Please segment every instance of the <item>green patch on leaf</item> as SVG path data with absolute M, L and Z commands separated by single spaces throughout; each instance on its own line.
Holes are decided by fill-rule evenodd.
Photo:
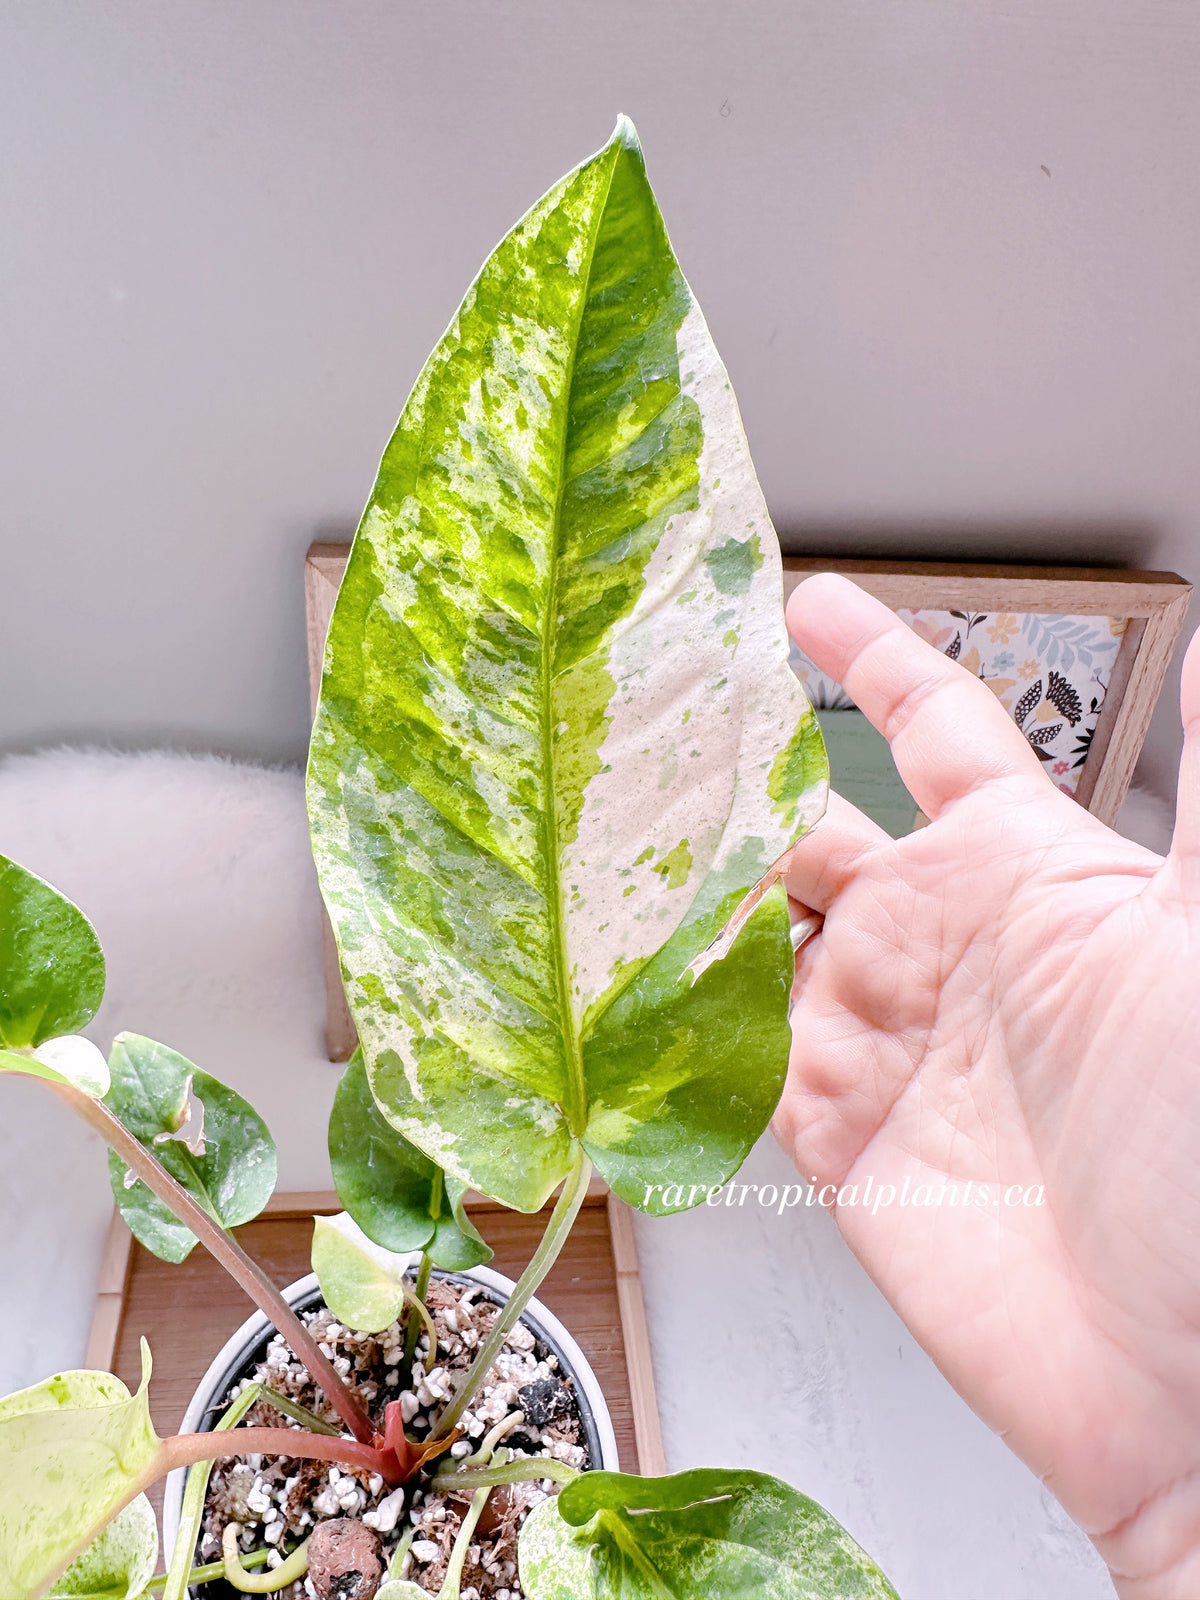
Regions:
M 723 595 L 743 595 L 749 590 L 755 572 L 763 565 L 763 557 L 758 537 L 753 534 L 743 540 L 733 536 L 705 554 L 704 559 L 714 586 Z
M 681 841 L 654 866 L 653 871 L 664 879 L 668 888 L 673 889 L 681 887 L 687 882 L 692 864 L 692 855 L 688 847 L 687 839 Z
M 241 1096 L 162 1044 L 138 1035 L 122 1032 L 114 1042 L 109 1061 L 112 1081 L 104 1103 L 135 1137 L 219 1224 L 229 1230 L 256 1217 L 270 1198 L 276 1183 L 276 1151 L 265 1123 Z M 135 1237 L 161 1259 L 177 1263 L 185 1259 L 198 1240 L 140 1180 L 127 1187 L 127 1169 L 116 1153 L 109 1151 L 109 1174 L 114 1200 Z
M 766 788 L 776 811 L 791 827 L 798 815 L 802 817 L 816 786 L 826 780 L 828 772 L 828 759 L 819 723 L 814 713 L 810 711 L 799 723 L 787 744 L 774 759 Z
M 520 1577 L 529 1600 L 705 1600 L 898 1600 L 882 1571 L 835 1520 L 817 1504 L 778 1479 L 750 1471 L 699 1469 L 667 1477 L 646 1479 L 608 1472 L 589 1472 L 567 1484 L 556 1498 L 543 1502 L 527 1519 L 519 1538 Z

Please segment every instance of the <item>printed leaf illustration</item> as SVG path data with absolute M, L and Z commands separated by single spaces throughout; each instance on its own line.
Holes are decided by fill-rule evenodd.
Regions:
M 388 1121 L 452 1175 L 521 1210 L 537 1209 L 572 1167 L 578 1142 L 621 1196 L 651 1210 L 645 1187 L 665 1180 L 717 1184 L 738 1166 L 775 1106 L 786 1065 L 791 954 L 783 889 L 765 895 L 730 955 L 694 981 L 686 971 L 766 868 L 823 810 L 827 774 L 819 730 L 788 663 L 778 547 L 750 459 L 730 383 L 668 241 L 632 126 L 623 118 L 609 144 L 546 194 L 491 255 L 416 383 L 384 459 L 348 563 L 332 622 L 308 774 L 314 851 L 373 1091 Z
M 376 1333 L 390 1326 L 400 1315 L 406 1299 L 403 1276 L 407 1261 L 392 1261 L 359 1230 L 351 1218 L 315 1217 L 311 1259 L 326 1305 L 337 1319 L 358 1332 Z
M 104 1103 L 156 1158 L 221 1225 L 230 1229 L 257 1216 L 272 1195 L 276 1179 L 276 1151 L 265 1123 L 242 1097 L 163 1044 L 129 1032 L 116 1037 L 109 1060 L 112 1082 Z M 127 1167 L 114 1152 L 109 1153 L 109 1173 L 114 1199 L 137 1240 L 163 1260 L 183 1261 L 198 1242 L 195 1237 L 140 1180 L 126 1188 Z
M 50 1600 L 140 1600 L 156 1568 L 159 1544 L 156 1518 L 152 1507 L 145 1495 L 139 1495 L 114 1518 L 98 1537 L 50 1589 Z
M 96 933 L 82 912 L 49 884 L 7 858 L 0 855 L 0 1051 L 29 1052 L 61 1036 L 75 1033 L 93 1018 L 104 994 L 105 963 Z M 19 1068 L 39 1076 L 75 1081 L 68 1070 L 58 1071 L 50 1061 Z M 85 1072 L 81 1086 L 95 1093 Z
M 83 1551 L 116 1510 L 153 1478 L 159 1443 L 148 1414 L 147 1393 L 151 1367 L 148 1347 L 142 1341 L 142 1383 L 132 1397 L 121 1380 L 107 1373 L 84 1371 L 65 1372 L 0 1400 L 0 1591 L 8 1600 L 27 1600 L 43 1591 Z M 126 1526 L 132 1539 L 141 1523 L 134 1521 Z M 145 1547 L 129 1559 L 141 1561 Z
M 542 1503 L 526 1521 L 519 1538 L 520 1577 L 528 1600 L 703 1600 L 716 1595 L 757 1600 L 897 1600 L 896 1593 L 879 1568 L 827 1512 L 780 1480 L 750 1471 L 699 1469 L 668 1477 L 645 1479 L 607 1472 L 590 1472 L 566 1485 L 558 1496 Z
M 329 1152 L 335 1187 L 342 1205 L 370 1240 L 386 1249 L 400 1253 L 423 1249 L 435 1264 L 449 1270 L 462 1270 L 490 1260 L 492 1253 L 462 1208 L 467 1185 L 445 1176 L 435 1164 L 394 1129 L 381 1114 L 370 1089 L 360 1049 L 353 1054 L 336 1091 L 329 1127 Z

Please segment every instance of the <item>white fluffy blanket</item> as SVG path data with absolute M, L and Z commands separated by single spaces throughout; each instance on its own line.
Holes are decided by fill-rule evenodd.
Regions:
M 56 884 L 93 919 L 105 951 L 108 971 L 105 1004 L 87 1032 L 105 1051 L 118 1030 L 138 1031 L 167 1043 L 237 1089 L 265 1116 L 278 1144 L 280 1189 L 329 1188 L 324 1126 L 339 1070 L 325 1059 L 320 900 L 309 852 L 300 774 L 205 757 L 61 750 L 0 762 L 0 851 Z M 0 1081 L 0 1266 L 7 1301 L 0 1337 L 0 1394 L 82 1360 L 110 1199 L 101 1143 L 38 1086 Z

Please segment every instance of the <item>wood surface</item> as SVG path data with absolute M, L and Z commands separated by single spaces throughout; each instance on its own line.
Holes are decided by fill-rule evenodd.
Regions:
M 113 1216 L 86 1364 L 115 1372 L 132 1390 L 140 1380 L 140 1338 L 148 1339 L 155 1362 L 150 1388 L 151 1413 L 161 1436 L 176 1431 L 199 1380 L 222 1345 L 255 1309 L 215 1260 L 200 1246 L 180 1266 L 161 1262 L 133 1240 L 118 1215 Z M 665 1471 L 631 1211 L 594 1179 L 569 1239 L 536 1297 L 563 1322 L 591 1363 L 609 1406 L 623 1471 Z M 261 1217 L 235 1231 L 239 1242 L 281 1288 L 309 1274 L 312 1216 L 341 1210 L 332 1192 L 276 1195 Z M 467 1206 L 494 1252 L 490 1266 L 515 1280 L 528 1262 L 545 1227 L 550 1211 L 528 1216 L 475 1197 Z M 161 1506 L 161 1484 L 151 1498 Z

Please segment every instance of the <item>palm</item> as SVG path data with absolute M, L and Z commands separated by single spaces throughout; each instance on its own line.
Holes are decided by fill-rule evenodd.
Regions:
M 929 649 L 850 585 L 824 577 L 803 586 L 793 604 L 792 625 L 819 664 L 839 677 L 891 739 L 901 772 L 933 823 L 895 843 L 842 803 L 797 851 L 788 886 L 797 899 L 827 913 L 822 936 L 800 954 L 791 1070 L 776 1127 L 806 1177 L 843 1186 L 836 1217 L 849 1244 L 956 1387 L 1035 1469 L 1091 1533 L 1132 1597 L 1200 1594 L 1200 1574 L 1187 1565 L 1200 1511 L 1200 1282 L 1194 1261 L 1200 1202 L 1195 1080 L 1200 1059 L 1200 893 L 1185 893 L 1196 865 L 1176 850 L 1167 862 L 1111 833 L 1053 787 L 990 692 Z M 906 1188 L 909 1205 L 875 1203 Z M 952 1183 L 937 1205 L 918 1205 Z

